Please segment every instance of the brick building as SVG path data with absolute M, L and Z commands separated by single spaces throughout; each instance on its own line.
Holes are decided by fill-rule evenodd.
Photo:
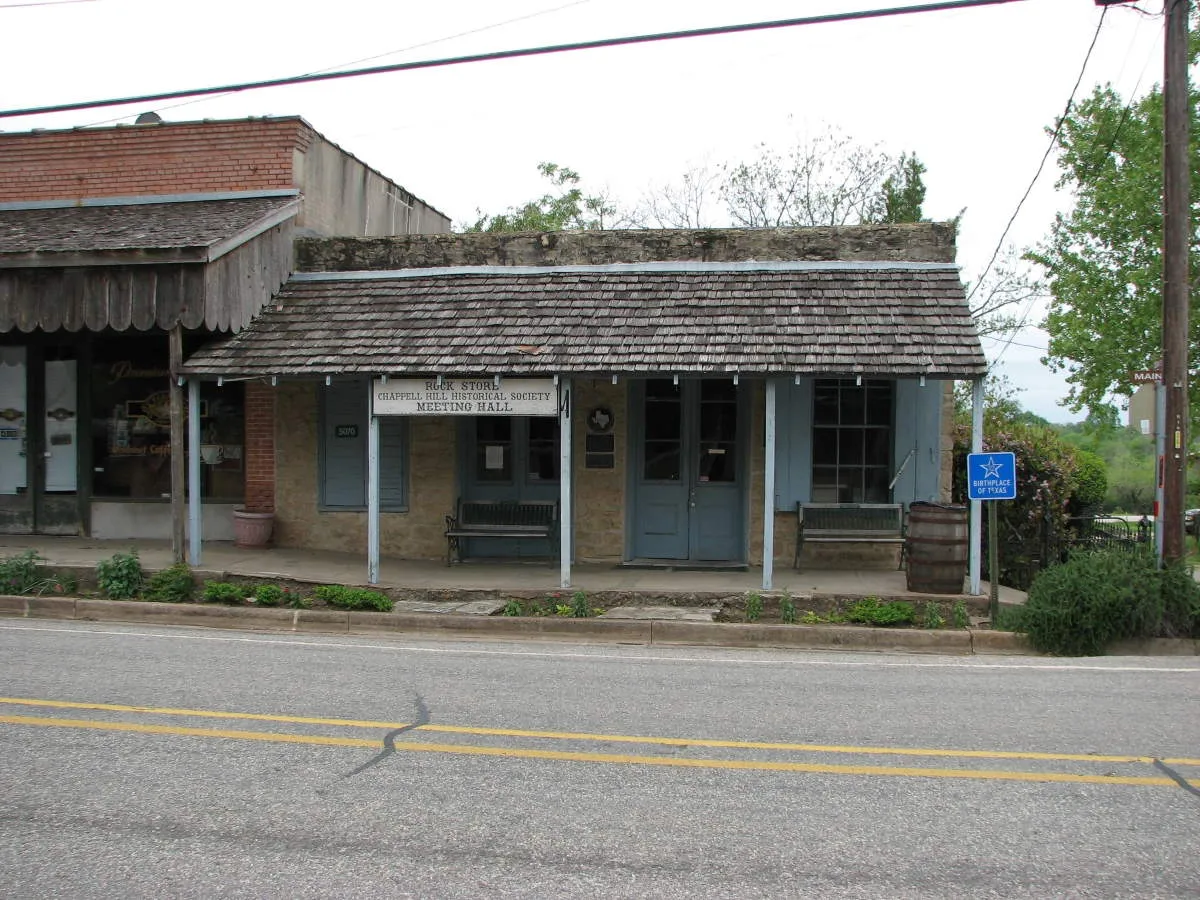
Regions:
M 182 493 L 182 390 L 173 375 L 185 357 L 217 334 L 238 332 L 252 322 L 292 271 L 294 237 L 332 234 L 373 236 L 448 231 L 449 218 L 322 136 L 299 117 L 285 117 L 88 128 L 0 135 L 0 531 L 81 534 L 112 538 L 180 536 Z M 275 499 L 275 392 L 257 381 L 204 384 L 193 398 L 198 417 L 203 526 L 209 537 L 231 538 L 231 507 L 269 510 Z

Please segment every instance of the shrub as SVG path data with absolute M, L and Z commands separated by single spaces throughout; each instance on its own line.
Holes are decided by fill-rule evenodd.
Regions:
M 1089 451 L 1078 449 L 1074 451 L 1075 465 L 1075 488 L 1070 500 L 1071 509 L 1074 514 L 1081 514 L 1085 511 L 1099 508 L 1103 502 L 1108 490 L 1107 466 L 1103 458 Z
M 939 605 L 933 601 L 927 601 L 924 606 L 922 616 L 922 623 L 924 628 L 929 629 L 939 629 L 944 627 L 946 621 L 941 612 Z
M 377 591 L 338 585 L 323 585 L 317 587 L 315 593 L 317 598 L 330 605 L 341 609 L 352 610 L 370 610 L 389 612 L 393 610 L 394 604 L 391 598 Z
M 153 574 L 146 582 L 143 597 L 147 601 L 176 603 L 189 602 L 193 599 L 195 585 L 190 567 L 185 563 L 179 563 Z
M 32 592 L 41 580 L 38 575 L 39 556 L 35 550 L 28 550 L 18 555 L 0 561 L 0 593 L 12 595 L 20 595 Z
M 797 620 L 797 611 L 793 600 L 789 592 L 785 591 L 780 602 L 780 613 L 781 621 L 785 624 L 794 624 Z
M 1035 649 L 1060 655 L 1083 656 L 1102 654 L 1112 642 L 1125 638 L 1167 635 L 1195 636 L 1200 619 L 1200 589 L 1187 570 L 1177 564 L 1158 571 L 1153 554 L 1140 548 L 1134 551 L 1117 549 L 1072 554 L 1068 561 L 1045 570 L 1034 581 L 1014 627 L 1027 633 Z
M 274 584 L 261 584 L 256 587 L 253 594 L 253 602 L 257 605 L 267 607 L 274 607 L 279 606 L 285 601 L 286 593 L 284 589 Z
M 952 620 L 954 628 L 967 628 L 970 624 L 970 618 L 966 604 L 962 599 L 955 601 L 952 608 Z
M 586 592 L 580 590 L 574 592 L 572 596 L 571 611 L 572 616 L 578 618 L 585 618 L 589 617 L 593 614 L 588 599 Z
M 204 602 L 223 603 L 233 605 L 238 605 L 244 603 L 246 590 L 243 586 L 225 582 L 209 581 L 204 583 L 203 594 Z
M 1067 446 L 1053 429 L 1011 421 L 989 421 L 985 425 L 985 450 L 1015 453 L 1018 499 L 999 504 L 997 509 L 1000 532 L 1005 535 L 998 583 L 1026 591 L 1048 546 L 1059 546 L 1067 537 L 1067 505 L 1076 489 L 1076 464 L 1073 449 Z M 955 503 L 966 501 L 966 455 L 970 448 L 970 426 L 956 426 L 953 494 Z M 989 558 L 985 547 L 983 559 Z M 988 532 L 984 529 L 985 546 Z
M 894 626 L 911 625 L 915 618 L 915 610 L 912 604 L 906 601 L 891 601 L 883 604 L 877 597 L 866 597 L 854 602 L 845 612 L 845 621 L 876 626 Z
M 745 610 L 745 618 L 747 622 L 755 622 L 761 617 L 763 609 L 763 600 L 761 595 L 755 592 L 751 592 L 747 596 Z
M 117 553 L 107 560 L 101 560 L 97 566 L 97 583 L 102 593 L 111 600 L 125 600 L 135 598 L 142 588 L 144 577 L 136 550 L 132 550 L 128 553 Z
M 521 602 L 515 598 L 510 598 L 503 607 L 502 614 L 509 617 L 518 617 L 524 614 Z

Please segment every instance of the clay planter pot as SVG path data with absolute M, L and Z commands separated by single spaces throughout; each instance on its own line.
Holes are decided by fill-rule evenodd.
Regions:
M 274 512 L 250 512 L 241 507 L 235 507 L 233 511 L 234 523 L 235 546 L 251 548 L 265 547 L 269 542 L 273 531 L 274 517 Z

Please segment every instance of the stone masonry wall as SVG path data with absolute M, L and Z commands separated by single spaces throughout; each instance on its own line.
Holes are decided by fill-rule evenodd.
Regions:
M 644 230 L 499 234 L 486 233 L 409 235 L 386 238 L 338 238 L 301 240 L 296 243 L 297 271 L 349 271 L 460 266 L 541 266 L 678 261 L 812 260 L 885 260 L 954 263 L 956 226 L 949 222 L 831 228 Z
M 276 389 L 278 414 L 275 542 L 278 546 L 315 548 L 366 554 L 367 542 L 367 517 L 364 511 L 324 511 L 319 508 L 317 384 L 310 382 L 285 382 Z M 454 496 L 455 427 L 452 417 L 428 417 L 409 420 L 409 508 L 407 512 L 381 512 L 381 555 L 412 559 L 437 559 L 445 556 L 444 516 L 453 510 Z
M 624 552 L 625 506 L 627 478 L 628 430 L 628 382 L 623 380 L 616 385 L 604 380 L 578 379 L 574 383 L 573 452 L 574 463 L 575 549 L 576 560 L 581 562 L 620 561 Z M 611 410 L 614 416 L 615 460 L 613 469 L 585 469 L 585 444 L 588 431 L 586 420 L 589 412 L 599 405 Z

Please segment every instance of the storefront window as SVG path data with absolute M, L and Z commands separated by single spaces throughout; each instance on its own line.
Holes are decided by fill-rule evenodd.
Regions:
M 891 381 L 869 379 L 860 384 L 857 379 L 823 379 L 816 381 L 814 388 L 812 498 L 814 502 L 889 502 L 889 478 L 893 433 L 892 429 L 893 387 Z
M 166 336 L 151 338 L 116 338 L 96 343 L 91 374 L 93 495 L 99 498 L 169 499 L 171 461 L 169 377 Z M 235 501 L 243 497 L 244 419 L 244 388 L 239 384 L 219 386 L 202 382 L 200 406 L 201 426 L 201 495 L 203 499 Z

